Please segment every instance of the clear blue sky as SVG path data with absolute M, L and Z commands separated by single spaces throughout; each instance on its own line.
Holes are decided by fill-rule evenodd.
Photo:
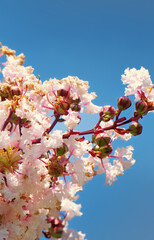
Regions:
M 148 69 L 154 83 L 154 0 L 141 1 L 137 0 L 66 0 L 1 0 L 0 7 L 0 41 L 11 48 L 17 50 L 17 53 L 23 52 L 26 56 L 26 65 L 32 65 L 35 69 L 35 74 L 40 74 L 42 82 L 54 76 L 59 79 L 69 75 L 76 76 L 84 80 L 89 81 L 91 91 L 95 91 L 99 97 L 94 102 L 99 105 L 113 104 L 115 106 L 118 97 L 124 94 L 124 87 L 121 82 L 121 75 L 127 67 L 131 67 L 139 68 L 142 66 Z M 144 130 L 142 135 L 134 138 L 127 143 L 119 141 L 117 146 L 133 145 L 135 149 L 133 157 L 136 159 L 136 164 L 115 182 L 113 186 L 104 186 L 104 176 L 99 176 L 84 186 L 84 190 L 80 195 L 79 201 L 82 205 L 83 217 L 77 217 L 70 222 L 70 227 L 86 233 L 88 240 L 154 240 L 154 148 L 153 144 L 154 128 L 154 116 L 152 113 L 143 119 Z M 88 122 L 90 127 L 95 119 L 90 118 Z

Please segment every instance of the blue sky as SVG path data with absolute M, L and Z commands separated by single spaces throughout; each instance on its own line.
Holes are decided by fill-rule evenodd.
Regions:
M 138 69 L 142 66 L 148 69 L 154 83 L 154 32 L 153 28 L 154 24 L 154 4 L 153 0 L 142 1 L 134 0 L 127 1 L 117 0 L 94 0 L 29 0 L 25 1 L 17 0 L 1 0 L 0 6 L 1 10 L 0 19 L 0 40 L 2 44 L 14 49 L 19 53 L 23 52 L 26 57 L 25 65 L 32 65 L 35 70 L 35 74 L 40 74 L 42 82 L 52 77 L 60 79 L 69 75 L 76 76 L 84 80 L 89 81 L 91 91 L 95 91 L 99 97 L 95 100 L 95 104 L 100 105 L 110 104 L 116 107 L 117 98 L 124 95 L 124 86 L 121 81 L 121 75 L 127 67 L 134 67 Z M 136 159 L 136 164 L 115 182 L 113 186 L 104 186 L 105 176 L 98 176 L 84 186 L 84 190 L 80 195 L 79 201 L 82 205 L 83 217 L 77 217 L 70 222 L 70 227 L 82 232 L 86 233 L 88 240 L 126 240 L 130 239 L 135 240 L 154 240 L 154 176 L 153 172 L 154 166 L 154 155 L 153 144 L 154 128 L 153 123 L 154 115 L 151 113 L 143 119 L 143 135 L 134 138 L 128 142 L 118 141 L 116 146 L 123 147 L 121 146 L 131 145 L 135 148 L 133 157 Z M 86 117 L 86 127 L 91 127 L 96 118 Z

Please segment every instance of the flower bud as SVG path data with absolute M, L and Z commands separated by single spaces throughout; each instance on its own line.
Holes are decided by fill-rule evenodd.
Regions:
M 49 239 L 49 238 L 53 237 L 59 239 L 57 238 L 61 238 L 63 231 L 64 226 L 62 220 L 58 218 L 50 217 L 52 218 L 48 218 L 46 219 L 48 224 L 51 224 L 50 228 L 46 231 L 43 231 L 44 236 Z
M 134 117 L 138 117 L 139 113 L 138 115 L 137 111 L 134 111 Z
M 100 147 L 97 145 L 96 144 L 93 148 L 94 152 L 96 153 L 100 151 Z
M 118 98 L 117 105 L 118 109 L 122 111 L 125 110 L 131 106 L 131 101 L 127 96 L 123 96 L 123 97 Z
M 55 151 L 57 156 L 61 156 L 67 153 L 68 152 L 68 148 L 66 144 L 63 144 L 63 146 L 59 148 L 56 148 Z
M 100 148 L 101 154 L 101 156 L 105 157 L 111 154 L 111 153 L 113 149 L 111 144 L 106 145 L 108 146 L 102 147 Z
M 72 103 L 71 106 L 72 111 L 79 112 L 81 109 L 81 107 L 76 103 Z
M 80 102 L 80 98 L 76 98 L 78 99 L 72 100 L 72 103 L 76 103 L 79 104 Z
M 130 124 L 129 129 L 131 134 L 135 136 L 140 135 L 142 132 L 142 125 L 141 124 L 137 122 L 132 122 L 134 123 Z
M 58 156 L 60 157 L 57 157 L 53 156 L 53 157 L 49 159 L 48 164 L 48 173 L 52 176 L 56 178 L 60 176 L 63 176 L 63 172 L 65 172 L 65 168 L 64 163 L 66 160 L 65 158 Z
M 111 154 L 113 148 L 112 148 L 111 144 L 106 145 L 108 146 L 99 147 L 98 145 L 94 146 L 93 150 L 95 155 L 96 156 L 100 158 L 104 158 L 109 155 Z
M 67 110 L 69 109 L 70 105 L 63 97 L 60 97 L 56 99 L 55 107 L 55 111 L 60 115 L 67 115 L 68 114 Z
M 94 140 L 94 141 L 98 146 L 103 147 L 101 146 L 106 146 L 110 143 L 111 139 L 109 135 L 106 133 L 101 133 L 97 135 L 96 136 Z
M 67 97 L 68 93 L 68 91 L 64 89 L 61 89 L 57 91 L 57 96 L 60 97 L 58 96 Z
M 103 109 L 100 113 L 100 118 L 104 121 L 106 122 L 114 118 L 114 117 L 116 113 L 116 111 L 114 107 L 109 105 L 106 105 L 106 107 L 105 105 Z
M 138 100 L 140 101 L 136 102 L 136 109 L 137 113 L 142 115 L 146 115 L 148 111 L 148 106 L 147 102 L 143 100 Z

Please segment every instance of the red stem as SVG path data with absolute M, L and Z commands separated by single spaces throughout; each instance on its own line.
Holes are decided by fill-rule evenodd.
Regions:
M 9 115 L 4 124 L 1 130 L 2 131 L 4 131 L 7 125 L 8 124 L 13 112 L 11 109 Z
M 63 135 L 64 140 L 65 139 L 68 138 L 72 135 L 76 135 L 76 134 L 80 135 L 95 134 L 93 133 L 97 134 L 101 133 L 107 130 L 117 129 L 116 128 L 118 127 L 131 122 L 133 121 L 137 121 L 140 117 L 133 117 L 123 122 L 118 124 L 117 122 L 116 124 L 116 120 L 111 126 L 105 127 L 101 129 L 96 130 L 95 127 L 93 129 L 84 131 L 82 132 L 75 131 L 71 131 L 68 133 Z
M 60 117 L 60 115 L 58 115 L 56 116 L 54 121 L 51 125 L 43 134 L 43 136 L 47 133 L 48 134 L 54 127 L 57 123 Z
M 44 136 L 50 132 L 54 127 L 57 123 L 60 117 L 60 115 L 58 115 L 56 116 L 54 121 L 48 129 L 45 129 L 47 130 L 43 133 L 43 137 Z M 41 138 L 36 139 L 32 140 L 32 144 L 36 144 L 41 142 Z
M 125 121 L 121 122 L 123 120 L 125 120 L 125 118 L 123 118 L 119 119 L 121 121 L 119 122 L 118 123 L 118 117 L 120 113 L 120 110 L 119 113 L 117 117 L 116 118 L 115 122 L 110 126 L 102 128 L 97 130 L 98 127 L 101 121 L 101 119 L 99 119 L 98 123 L 95 125 L 93 129 L 87 130 L 82 132 L 76 131 L 71 130 L 69 133 L 63 135 L 63 139 L 67 139 L 72 135 L 82 135 L 95 134 L 93 133 L 97 134 L 101 133 L 107 130 L 111 130 L 113 129 L 113 130 L 120 126 L 127 124 L 133 121 L 138 121 L 141 117 L 140 115 L 136 117 L 132 117 L 129 119 Z M 58 121 L 60 116 L 59 114 L 55 119 L 50 128 L 49 128 L 45 131 L 43 135 L 45 135 L 45 134 L 50 132 L 54 127 Z M 33 140 L 32 141 L 33 144 L 39 143 L 41 142 L 41 138 Z

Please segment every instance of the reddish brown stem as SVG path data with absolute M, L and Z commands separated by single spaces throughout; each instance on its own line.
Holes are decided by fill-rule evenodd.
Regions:
M 54 127 L 57 123 L 60 117 L 60 115 L 58 115 L 56 116 L 54 121 L 48 129 L 45 129 L 47 130 L 43 133 L 43 137 L 44 136 L 50 132 Z M 32 140 L 32 144 L 36 144 L 41 142 L 41 138 L 36 139 Z
M 119 123 L 119 124 L 115 121 L 111 126 L 105 127 L 101 129 L 96 130 L 95 128 L 93 129 L 81 132 L 75 131 L 77 132 L 71 131 L 68 133 L 63 135 L 64 140 L 65 139 L 68 138 L 72 135 L 77 135 L 75 134 L 82 135 L 95 134 L 93 133 L 97 134 L 101 133 L 107 130 L 112 130 L 113 128 L 113 130 L 117 128 L 118 127 L 131 122 L 133 121 L 137 121 L 140 117 L 133 117 L 131 118 L 126 121 Z
M 9 115 L 4 124 L 1 130 L 2 131 L 4 131 L 6 127 L 9 122 L 13 112 L 11 109 Z
M 82 135 L 95 134 L 93 133 L 98 134 L 108 130 L 116 129 L 116 128 L 129 123 L 133 121 L 138 121 L 141 116 L 133 117 L 132 117 L 129 119 L 125 121 L 126 118 L 125 117 L 120 119 L 118 119 L 119 114 L 120 116 L 120 110 L 119 113 L 117 117 L 116 118 L 115 122 L 110 126 L 99 129 L 97 129 L 101 122 L 101 119 L 99 119 L 98 123 L 95 125 L 93 129 L 87 130 L 82 132 L 76 131 L 71 130 L 69 133 L 63 135 L 63 139 L 67 139 L 72 135 Z M 58 115 L 55 119 L 50 128 L 49 128 L 45 131 L 43 135 L 45 135 L 45 134 L 50 132 L 54 127 L 58 121 L 60 116 Z M 41 142 L 41 138 L 33 140 L 32 141 L 33 144 L 39 143 Z M 124 122 L 121 122 L 122 121 Z
M 54 121 L 48 129 L 46 129 L 46 130 L 43 134 L 43 136 L 49 133 L 54 127 L 57 123 L 60 117 L 60 115 L 58 115 L 56 116 Z
M 102 122 L 101 117 L 98 122 L 94 127 L 93 129 L 97 129 L 101 122 L 101 120 Z

